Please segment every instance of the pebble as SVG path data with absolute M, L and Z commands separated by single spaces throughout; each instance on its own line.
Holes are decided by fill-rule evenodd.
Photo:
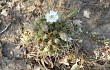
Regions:
M 15 44 L 11 43 L 4 43 L 2 47 L 2 52 L 3 56 L 9 58 L 10 59 L 14 59 L 12 58 L 17 59 L 22 59 L 23 57 L 23 52 L 25 52 L 21 50 L 23 49 L 16 48 L 17 46 Z
M 86 10 L 84 11 L 84 15 L 86 18 L 90 18 L 90 12 Z

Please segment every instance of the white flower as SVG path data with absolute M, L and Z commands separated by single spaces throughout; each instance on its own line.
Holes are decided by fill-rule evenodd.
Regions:
M 46 22 L 51 22 L 49 23 L 57 22 L 58 18 L 59 18 L 58 13 L 54 11 L 50 11 L 49 13 L 46 13 L 45 18 L 46 18 Z

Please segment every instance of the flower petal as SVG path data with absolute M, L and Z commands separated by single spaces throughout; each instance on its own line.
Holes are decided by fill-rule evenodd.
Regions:
M 49 22 L 54 23 L 52 22 L 57 22 L 59 16 L 58 16 L 57 12 L 51 11 L 48 13 L 46 13 L 45 18 L 46 18 L 46 22 Z

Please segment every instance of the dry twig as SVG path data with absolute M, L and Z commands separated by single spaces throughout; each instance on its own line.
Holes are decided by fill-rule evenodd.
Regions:
M 9 27 L 12 23 L 8 24 L 0 33 L 0 35 L 4 33 Z

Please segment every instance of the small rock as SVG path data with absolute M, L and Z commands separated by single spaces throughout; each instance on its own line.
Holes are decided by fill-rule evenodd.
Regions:
M 62 40 L 70 42 L 72 39 L 73 38 L 69 37 L 66 33 L 61 33 L 63 32 L 59 33 L 60 35 L 60 37 Z
M 90 14 L 92 14 L 88 11 L 86 10 L 84 11 L 84 15 L 86 18 L 90 18 Z
M 4 56 L 10 59 L 14 58 L 17 59 L 22 59 L 23 57 L 24 50 L 23 52 L 22 49 L 18 48 L 16 48 L 17 46 L 15 44 L 11 43 L 4 43 L 2 47 L 2 52 L 3 56 Z
M 78 19 L 73 21 L 76 25 L 81 26 L 83 26 L 80 24 L 84 21 L 82 21 Z
M 3 56 L 7 57 L 11 59 L 13 57 L 13 53 L 12 49 L 15 48 L 15 45 L 10 43 L 4 43 L 2 47 L 2 52 Z

